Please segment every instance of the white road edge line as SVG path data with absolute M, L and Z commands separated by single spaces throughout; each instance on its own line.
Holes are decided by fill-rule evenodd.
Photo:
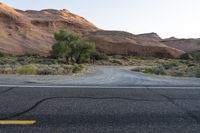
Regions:
M 132 89 L 137 88 L 143 88 L 158 89 L 168 89 L 172 88 L 185 89 L 200 89 L 200 85 L 199 87 L 197 86 L 165 86 L 167 87 L 163 86 L 99 86 L 101 85 L 93 86 L 83 86 L 85 85 L 81 86 L 82 85 L 78 86 L 71 86 L 65 85 L 67 86 L 63 85 L 50 85 L 52 86 L 48 85 L 0 85 L 0 87 L 8 87 L 23 88 L 112 88 L 110 89 L 114 88 L 112 89 L 117 88 L 115 89 L 119 88 L 123 88 L 121 89 L 126 88 L 128 89 L 131 88 L 129 89 L 134 88 Z

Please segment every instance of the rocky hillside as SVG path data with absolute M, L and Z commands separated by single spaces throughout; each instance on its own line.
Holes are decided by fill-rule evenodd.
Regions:
M 0 52 L 4 53 L 17 55 L 30 54 L 39 54 L 43 56 L 47 56 L 48 55 L 52 45 L 54 42 L 53 33 L 61 29 L 69 29 L 74 31 L 82 35 L 85 40 L 92 41 L 96 43 L 97 50 L 109 54 L 123 54 L 136 55 L 151 56 L 167 58 L 178 58 L 188 50 L 188 48 L 184 49 L 185 48 L 176 47 L 179 45 L 171 45 L 170 40 L 162 40 L 156 33 L 152 33 L 139 35 L 134 35 L 130 33 L 119 31 L 111 31 L 101 30 L 91 23 L 85 19 L 66 10 L 59 10 L 49 9 L 38 11 L 31 10 L 25 11 L 20 10 L 12 8 L 0 2 Z
M 187 52 L 185 53 L 190 53 L 194 52 L 198 50 L 200 50 L 200 39 L 180 39 L 174 38 L 171 38 L 163 40 L 161 42 L 170 47 L 171 47 Z
M 181 56 L 184 52 L 180 50 L 166 46 L 156 39 L 149 37 L 141 37 L 145 35 L 144 34 L 140 36 L 141 35 L 134 35 L 130 33 L 119 31 L 109 31 L 97 30 L 99 31 L 92 32 L 88 35 L 86 36 L 86 40 L 89 40 L 96 43 L 97 45 L 97 50 L 109 54 L 121 54 L 136 55 L 151 56 L 165 58 L 177 58 Z
M 83 18 L 74 14 L 73 14 L 66 10 L 53 10 L 31 11 L 26 11 L 16 10 L 0 2 L 0 51 L 4 53 L 12 54 L 16 55 L 31 54 L 39 54 L 43 56 L 48 55 L 52 45 L 54 42 L 53 33 L 60 29 L 67 28 L 71 30 L 75 31 L 81 34 L 86 34 L 89 32 L 97 30 L 95 26 Z

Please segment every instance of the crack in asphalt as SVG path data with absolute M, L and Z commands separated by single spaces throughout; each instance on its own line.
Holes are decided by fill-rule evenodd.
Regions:
M 11 91 L 17 87 L 12 87 L 5 90 L 1 91 L 0 90 L 0 94 L 4 94 L 10 91 Z
M 2 120 L 12 119 L 13 118 L 18 117 L 25 114 L 26 113 L 30 112 L 31 111 L 41 104 L 46 101 L 58 99 L 80 99 L 95 100 L 117 100 L 115 99 L 120 100 L 135 101 L 140 101 L 155 102 L 162 102 L 165 100 L 156 100 L 140 99 L 125 98 L 121 97 L 47 97 L 49 98 L 45 98 L 38 101 L 32 106 L 29 108 L 21 112 L 5 117 L 0 118 Z
M 62 99 L 80 99 L 97 100 L 124 100 L 133 101 L 138 102 L 136 101 L 153 102 L 165 102 L 167 101 L 171 103 L 183 111 L 190 117 L 195 120 L 199 125 L 200 121 L 191 111 L 190 111 L 176 103 L 174 100 L 200 100 L 199 98 L 172 98 L 154 91 L 150 88 L 146 86 L 145 87 L 146 89 L 154 94 L 165 98 L 167 100 L 156 100 L 150 99 L 152 100 L 146 99 L 139 99 L 120 97 L 83 97 L 85 96 L 79 97 L 72 96 L 64 97 L 48 97 L 40 100 L 35 103 L 34 105 L 27 109 L 21 112 L 13 114 L 12 115 L 1 118 L 0 118 L 1 120 L 5 120 L 21 116 L 22 115 L 31 111 L 44 102 L 49 100 Z M 17 87 L 12 87 L 0 92 L 0 94 L 4 94 L 10 91 L 11 91 Z
M 167 99 L 167 101 L 168 101 L 172 104 L 176 106 L 176 107 L 180 109 L 184 112 L 191 118 L 194 120 L 196 120 L 194 121 L 198 124 L 200 124 L 200 120 L 197 118 L 199 117 L 197 117 L 190 111 L 178 104 L 173 100 L 179 100 L 179 98 L 172 98 L 167 96 L 163 94 L 161 94 L 157 92 L 156 92 L 151 89 L 147 87 L 147 91 L 148 90 L 153 93 L 159 96 L 161 96 Z M 182 97 L 181 99 L 183 99 Z

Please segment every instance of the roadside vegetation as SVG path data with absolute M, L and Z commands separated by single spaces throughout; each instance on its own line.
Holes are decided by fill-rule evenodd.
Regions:
M 79 64 L 82 63 L 89 62 L 91 58 L 91 53 L 95 52 L 95 44 L 90 42 L 83 41 L 78 34 L 74 33 L 70 31 L 64 30 L 60 30 L 59 32 L 55 33 L 55 35 L 56 43 L 52 46 L 51 57 L 57 59 L 62 59 L 62 61 L 68 64 L 71 63 L 75 63 Z
M 143 57 L 129 56 L 116 55 L 112 56 L 108 56 L 104 59 L 98 60 L 94 63 L 100 65 L 104 65 L 127 66 L 131 66 L 133 71 L 151 74 L 160 75 L 172 76 L 181 77 L 200 77 L 200 56 L 197 56 L 192 59 L 163 59 L 151 57 Z
M 199 61 L 192 60 L 188 60 L 168 59 L 164 60 L 160 59 L 157 59 L 157 63 L 155 64 L 150 65 L 146 66 L 136 67 L 131 70 L 134 71 L 146 73 L 160 75 L 174 76 L 179 77 L 200 77 L 200 66 Z
M 92 53 L 96 52 L 95 51 L 95 44 L 90 42 L 87 42 L 83 41 L 79 35 L 70 31 L 66 30 L 61 30 L 58 32 L 54 34 L 56 42 L 52 47 L 52 50 L 50 56 L 45 58 L 46 57 L 41 57 L 36 55 L 18 56 L 7 56 L 0 53 L 0 74 L 18 74 L 33 75 L 37 74 L 38 75 L 63 75 L 75 73 L 78 73 L 88 68 L 84 64 L 91 62 L 92 57 Z
M 5 57 L 0 57 L 0 74 L 14 74 L 33 75 L 64 75 L 76 73 L 80 72 L 87 69 L 87 65 L 81 64 L 68 64 L 64 63 L 60 60 L 54 59 L 44 58 L 37 56 L 17 56 L 19 57 L 13 56 L 3 56 Z
M 0 74 L 27 74 L 50 75 L 64 75 L 69 74 L 78 73 L 84 70 L 87 70 L 87 66 L 94 63 L 96 65 L 102 65 L 123 66 L 130 66 L 132 67 L 132 71 L 136 71 L 139 72 L 160 75 L 165 75 L 183 77 L 200 77 L 200 64 L 199 60 L 193 59 L 186 60 L 180 59 L 162 59 L 150 57 L 142 57 L 119 55 L 109 55 L 109 56 L 103 53 L 93 52 L 92 52 L 90 56 L 91 59 L 80 64 L 70 62 L 68 63 L 62 58 L 45 58 L 37 56 L 6 56 L 0 57 Z
M 132 67 L 132 71 L 160 75 L 164 75 L 184 77 L 200 77 L 200 51 L 195 52 L 190 55 L 184 55 L 182 59 L 162 59 L 151 57 L 132 56 L 126 55 L 108 55 L 104 53 L 97 52 L 95 49 L 95 44 L 93 43 L 84 41 L 79 35 L 73 32 L 66 30 L 61 30 L 54 34 L 56 42 L 52 47 L 52 50 L 49 57 L 41 57 L 37 55 L 15 56 L 10 56 L 0 53 L 0 74 L 20 74 L 31 75 L 35 74 L 40 75 L 64 75 L 82 72 L 82 71 L 87 70 L 87 66 L 91 64 L 99 65 L 130 66 Z
M 200 50 L 198 51 L 197 51 L 191 54 L 191 56 L 192 56 L 194 60 L 199 60 L 200 62 Z

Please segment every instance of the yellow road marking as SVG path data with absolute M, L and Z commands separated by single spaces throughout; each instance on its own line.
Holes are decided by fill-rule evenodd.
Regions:
M 37 122 L 34 120 L 0 120 L 0 125 L 29 125 L 34 124 Z

